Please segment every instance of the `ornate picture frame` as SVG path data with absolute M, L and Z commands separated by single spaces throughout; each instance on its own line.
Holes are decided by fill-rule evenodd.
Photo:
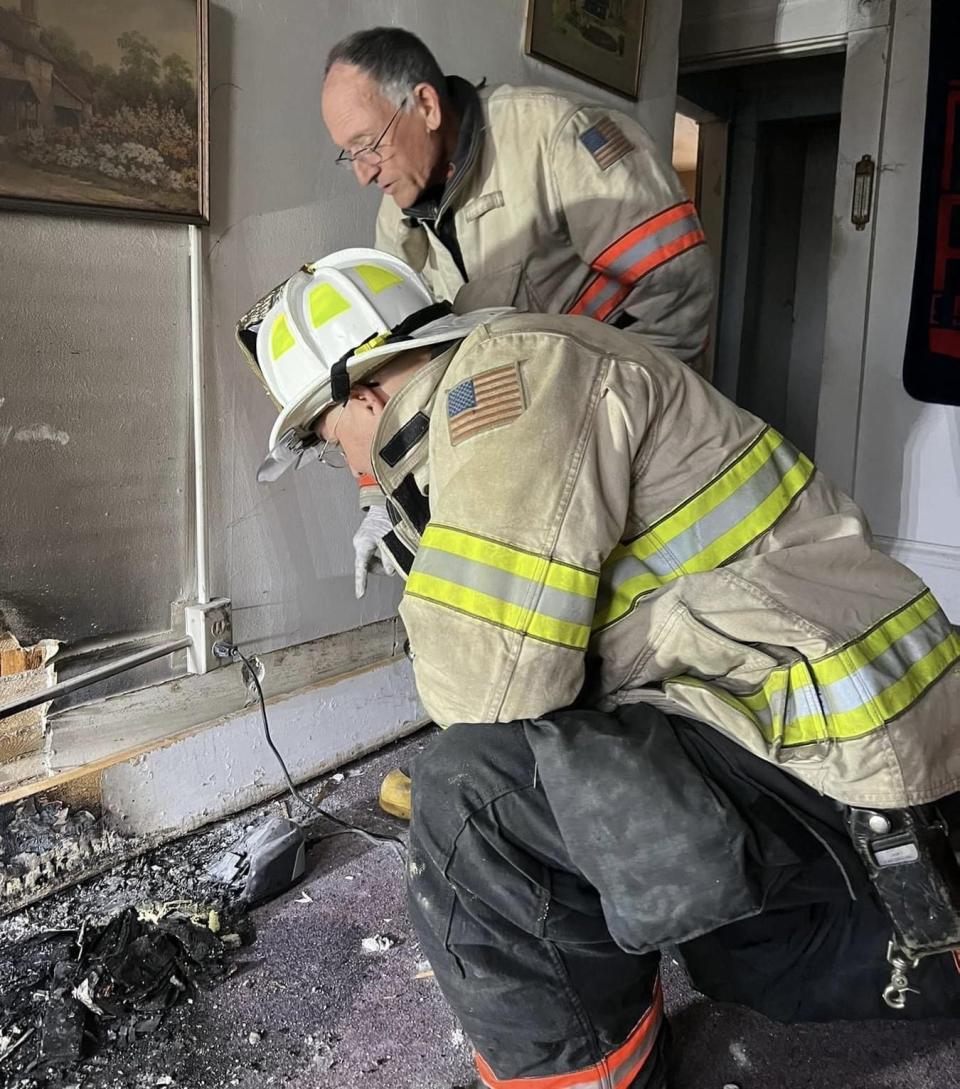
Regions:
M 529 55 L 632 100 L 638 100 L 646 0 L 527 0 L 525 52 Z

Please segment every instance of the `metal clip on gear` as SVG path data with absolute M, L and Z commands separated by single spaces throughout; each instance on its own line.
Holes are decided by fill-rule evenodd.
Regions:
M 887 961 L 891 968 L 890 982 L 883 992 L 884 1002 L 892 1009 L 903 1010 L 911 993 L 920 993 L 909 985 L 908 972 L 915 970 L 923 957 L 960 950 L 960 865 L 948 822 L 951 813 L 940 804 L 879 811 L 852 807 L 846 812 L 850 836 L 881 902 L 893 925 L 893 940 L 888 944 Z M 955 813 L 953 827 L 959 827 Z
M 887 953 L 887 960 L 891 967 L 890 981 L 883 993 L 884 1002 L 892 1009 L 901 1010 L 905 1008 L 908 993 L 919 994 L 919 989 L 909 986 L 908 970 L 916 969 L 919 963 L 919 958 L 911 956 L 900 946 L 896 939 L 892 939 L 888 944 Z

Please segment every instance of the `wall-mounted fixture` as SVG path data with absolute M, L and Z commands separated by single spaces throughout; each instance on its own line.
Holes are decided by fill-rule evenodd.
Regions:
M 871 216 L 875 171 L 875 164 L 870 154 L 864 154 L 855 166 L 851 220 L 857 230 L 863 230 L 869 222 Z

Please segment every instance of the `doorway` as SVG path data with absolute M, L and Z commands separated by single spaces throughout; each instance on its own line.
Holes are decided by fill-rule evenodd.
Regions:
M 698 175 L 723 176 L 725 196 L 717 294 L 717 318 L 713 381 L 727 396 L 772 424 L 812 458 L 815 452 L 838 158 L 844 54 L 793 58 L 680 76 L 680 93 L 686 102 L 726 122 L 726 140 L 700 145 Z
M 802 450 L 814 457 L 824 340 L 833 207 L 839 133 L 839 117 L 813 120 L 767 122 L 759 127 L 754 202 L 755 217 L 747 271 L 743 329 L 736 392 L 736 402 L 772 424 Z

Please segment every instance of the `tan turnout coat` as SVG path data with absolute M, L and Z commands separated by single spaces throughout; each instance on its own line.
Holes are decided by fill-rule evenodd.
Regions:
M 704 350 L 712 295 L 712 267 L 695 207 L 642 126 L 622 113 L 545 88 L 503 86 L 480 92 L 481 122 L 454 177 L 446 186 L 438 218 L 453 217 L 468 282 L 430 227 L 415 224 L 386 196 L 377 220 L 376 247 L 401 257 L 422 274 L 436 297 L 456 302 L 460 311 L 510 304 L 535 313 L 578 313 L 611 323 L 624 323 L 687 361 Z
M 386 407 L 375 443 L 374 467 L 397 524 L 387 542 L 408 574 L 401 614 L 411 640 L 418 689 L 427 711 L 440 723 L 493 723 L 538 717 L 578 701 L 601 709 L 645 699 L 709 724 L 824 793 L 847 803 L 890 807 L 925 802 L 960 788 L 960 641 L 930 592 L 912 572 L 874 548 L 862 512 L 771 427 L 731 403 L 687 367 L 637 337 L 583 318 L 528 315 L 499 319 L 426 366 Z

